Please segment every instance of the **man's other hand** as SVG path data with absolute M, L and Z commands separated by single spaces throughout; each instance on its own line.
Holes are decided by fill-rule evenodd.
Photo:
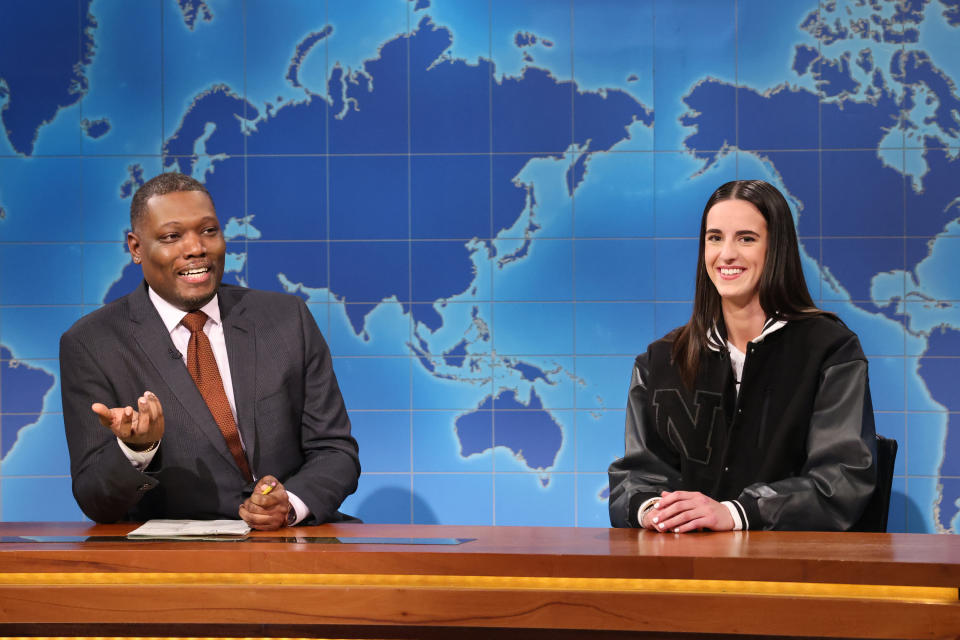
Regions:
M 288 495 L 283 486 L 275 477 L 268 475 L 260 479 L 251 495 L 239 508 L 239 515 L 251 528 L 259 530 L 276 530 L 286 525 L 287 517 L 290 507 Z

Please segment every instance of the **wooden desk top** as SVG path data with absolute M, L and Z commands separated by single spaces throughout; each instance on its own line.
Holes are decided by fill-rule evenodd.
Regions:
M 751 532 L 668 534 L 622 529 L 582 528 L 340 524 L 294 528 L 271 532 L 250 532 L 257 543 L 166 541 L 23 542 L 0 544 L 0 571 L 89 571 L 93 567 L 117 571 L 216 572 L 387 573 L 568 577 L 762 580 L 960 587 L 960 536 L 906 534 L 799 532 Z M 0 536 L 123 536 L 136 526 L 131 524 L 93 525 L 81 523 L 0 523 Z M 295 536 L 313 537 L 428 538 L 471 538 L 460 545 L 348 544 L 307 544 L 294 541 Z

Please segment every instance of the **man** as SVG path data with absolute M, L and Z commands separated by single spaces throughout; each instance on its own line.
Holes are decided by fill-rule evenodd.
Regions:
M 273 529 L 302 522 L 313 523 L 343 519 L 338 506 L 356 488 L 360 470 L 357 446 L 334 374 L 328 348 L 304 302 L 295 296 L 222 285 L 226 247 L 211 197 L 202 184 L 185 175 L 166 172 L 145 183 L 133 197 L 128 245 L 134 263 L 142 264 L 145 283 L 134 292 L 80 319 L 61 339 L 60 356 L 63 409 L 75 498 L 86 515 L 97 522 L 159 518 L 241 518 L 255 529 Z

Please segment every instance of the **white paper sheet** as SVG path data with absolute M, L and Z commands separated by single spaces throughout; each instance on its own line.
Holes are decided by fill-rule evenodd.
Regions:
M 131 538 L 186 538 L 216 536 L 243 536 L 250 532 L 250 528 L 244 520 L 188 520 L 152 519 L 126 535 Z

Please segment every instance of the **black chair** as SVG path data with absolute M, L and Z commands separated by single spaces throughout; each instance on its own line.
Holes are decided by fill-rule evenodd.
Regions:
M 877 471 L 877 484 L 874 492 L 863 514 L 858 522 L 851 530 L 866 532 L 886 532 L 896 456 L 898 448 L 898 441 L 877 435 L 876 439 L 877 451 L 876 463 Z

